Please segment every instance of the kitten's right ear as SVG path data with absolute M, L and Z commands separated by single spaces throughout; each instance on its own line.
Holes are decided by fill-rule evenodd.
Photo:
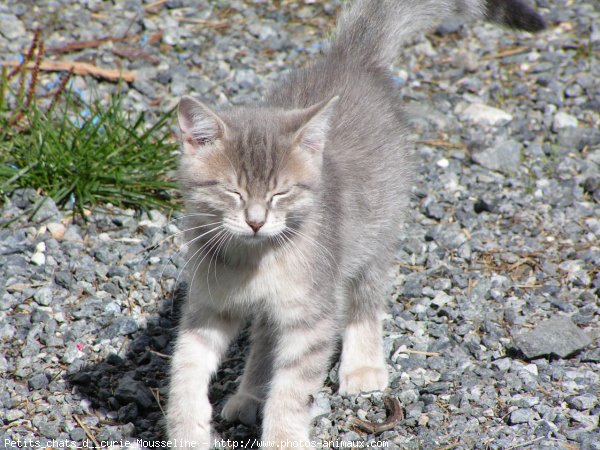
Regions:
M 226 131 L 226 125 L 220 117 L 208 107 L 202 103 L 189 96 L 184 96 L 180 101 L 178 107 L 178 122 L 182 135 L 184 152 L 187 154 L 194 154 L 199 151 L 205 146 L 214 142 L 224 136 Z

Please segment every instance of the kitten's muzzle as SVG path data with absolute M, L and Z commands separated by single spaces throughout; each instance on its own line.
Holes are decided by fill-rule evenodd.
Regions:
M 265 223 L 265 221 L 259 221 L 259 222 L 246 219 L 246 222 L 254 232 L 256 234 L 259 230 Z

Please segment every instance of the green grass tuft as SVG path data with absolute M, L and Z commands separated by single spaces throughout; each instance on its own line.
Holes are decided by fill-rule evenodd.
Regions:
M 49 111 L 44 111 L 34 102 L 22 111 L 22 118 L 15 122 L 15 114 L 4 108 L 0 112 L 0 194 L 5 195 L 18 188 L 32 187 L 53 198 L 58 205 L 72 207 L 82 215 L 85 209 L 108 203 L 122 207 L 132 207 L 138 209 L 175 209 L 178 205 L 170 195 L 175 186 L 170 176 L 176 165 L 176 143 L 170 128 L 173 110 L 163 115 L 151 128 L 146 127 L 143 112 L 134 116 L 123 109 L 120 97 L 112 97 L 108 105 L 104 106 L 98 100 L 89 105 L 68 94 L 58 105 Z

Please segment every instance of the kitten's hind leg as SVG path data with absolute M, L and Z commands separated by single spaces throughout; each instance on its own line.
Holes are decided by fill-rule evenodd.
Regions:
M 343 333 L 342 352 L 339 373 L 339 394 L 355 394 L 386 389 L 388 382 L 388 373 L 383 352 L 383 338 L 382 333 L 383 299 L 382 280 L 386 279 L 386 270 L 374 265 L 368 268 L 347 286 L 346 293 L 349 302 L 348 309 L 348 319 Z
M 258 421 L 260 412 L 266 396 L 272 371 L 272 351 L 274 344 L 272 336 L 263 318 L 257 317 L 252 324 L 251 337 L 251 350 L 245 365 L 243 376 L 236 393 L 227 400 L 220 415 L 226 420 L 234 422 L 238 421 L 249 426 L 255 425 Z
M 269 443 L 265 447 L 305 447 L 310 446 L 311 399 L 322 386 L 329 367 L 329 362 L 335 346 L 335 339 L 337 332 L 336 319 L 330 315 L 315 315 L 312 319 L 303 306 L 298 306 L 297 320 L 280 323 L 276 330 L 278 334 L 274 351 L 273 374 L 264 408 L 262 440 Z

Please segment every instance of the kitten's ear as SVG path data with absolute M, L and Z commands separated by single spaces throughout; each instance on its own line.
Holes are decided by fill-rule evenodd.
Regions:
M 314 153 L 320 153 L 323 151 L 331 124 L 331 119 L 340 96 L 335 96 L 329 100 L 319 103 L 299 112 L 302 121 L 300 127 L 296 130 L 295 140 L 302 147 Z
M 180 101 L 178 107 L 178 119 L 179 125 L 182 135 L 184 152 L 187 154 L 193 154 L 197 152 L 207 145 L 223 137 L 226 131 L 226 125 L 220 117 L 207 106 L 189 96 L 184 96 Z

